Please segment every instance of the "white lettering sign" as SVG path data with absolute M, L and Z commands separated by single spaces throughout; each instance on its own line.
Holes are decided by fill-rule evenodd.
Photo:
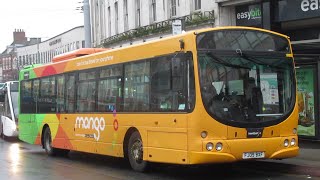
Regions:
M 77 66 L 87 65 L 91 64 L 100 63 L 106 62 L 112 60 L 113 60 L 113 56 L 107 56 L 107 57 L 95 59 L 85 60 L 87 61 L 82 61 L 77 63 Z
M 93 138 L 97 141 L 99 140 L 100 136 L 100 131 L 104 131 L 106 125 L 105 121 L 103 117 L 97 118 L 99 117 L 77 117 L 76 120 L 75 124 L 75 128 L 84 129 L 89 129 L 96 130 L 96 133 L 93 134 Z
M 236 17 L 238 20 L 245 19 L 249 20 L 252 19 L 261 19 L 262 14 L 260 8 L 254 8 L 250 10 L 245 12 L 241 12 L 237 13 Z
M 309 11 L 309 10 L 313 11 L 315 10 L 319 10 L 320 7 L 319 6 L 320 3 L 319 2 L 320 0 L 302 0 L 301 3 L 301 10 L 305 12 Z

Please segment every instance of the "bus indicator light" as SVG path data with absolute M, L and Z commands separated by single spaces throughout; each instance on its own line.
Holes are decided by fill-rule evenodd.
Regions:
M 293 134 L 296 134 L 297 133 L 297 129 L 295 127 L 293 130 Z
M 296 142 L 294 138 L 292 138 L 291 141 L 291 146 L 295 146 Z
M 216 145 L 216 149 L 217 151 L 221 151 L 223 148 L 223 147 L 222 143 L 218 142 Z
M 286 139 L 284 141 L 284 146 L 287 147 L 289 146 L 289 141 L 290 140 Z
M 207 137 L 207 132 L 206 131 L 202 131 L 201 134 L 201 136 L 203 139 Z

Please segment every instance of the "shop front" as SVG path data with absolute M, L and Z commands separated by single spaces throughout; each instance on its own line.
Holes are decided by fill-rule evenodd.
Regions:
M 319 80 L 318 67 L 320 66 L 318 57 L 306 56 L 299 56 L 299 55 L 295 57 L 296 61 L 296 68 L 297 90 L 297 94 L 299 111 L 298 130 L 298 134 L 300 138 L 307 139 L 320 139 L 319 134 L 319 112 L 318 107 L 319 101 L 318 90 Z
M 320 140 L 319 105 L 320 101 L 319 97 L 320 73 L 319 74 L 320 63 L 320 5 L 319 1 L 307 0 L 282 0 L 277 2 L 275 17 L 273 24 L 279 25 L 279 32 L 287 35 L 291 38 L 295 61 L 296 66 L 297 92 L 299 111 L 298 130 L 298 134 L 301 139 Z

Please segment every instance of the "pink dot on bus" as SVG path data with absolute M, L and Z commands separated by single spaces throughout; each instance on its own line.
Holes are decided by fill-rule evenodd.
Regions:
M 114 108 L 113 113 L 114 118 L 116 115 L 116 110 Z

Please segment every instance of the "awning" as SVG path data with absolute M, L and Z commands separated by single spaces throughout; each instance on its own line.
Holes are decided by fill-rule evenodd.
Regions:
M 214 2 L 219 3 L 220 6 L 233 6 L 237 5 L 246 4 L 254 2 L 256 2 L 256 0 L 217 0 Z
M 320 55 L 320 39 L 313 39 L 311 40 L 307 40 L 295 41 L 291 41 L 293 49 L 294 54 L 316 54 Z

